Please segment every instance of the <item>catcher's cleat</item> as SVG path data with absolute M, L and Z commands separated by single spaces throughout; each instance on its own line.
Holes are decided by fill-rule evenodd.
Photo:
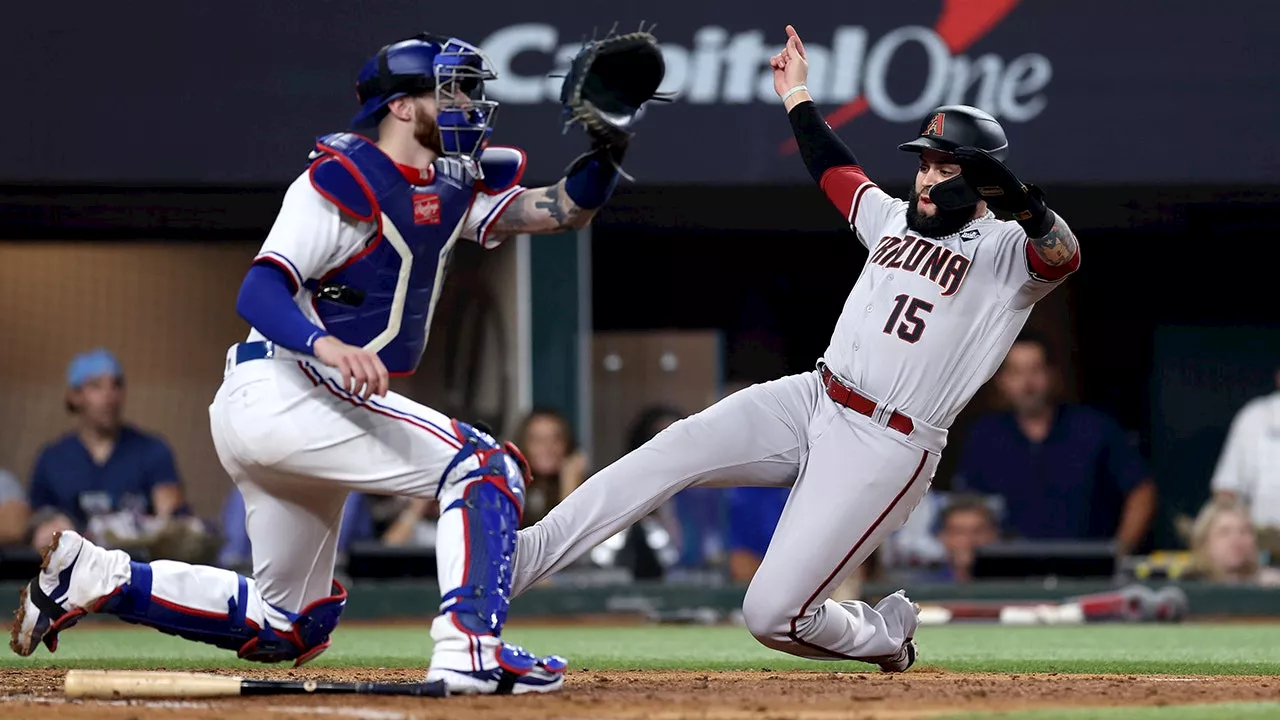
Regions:
M 97 556 L 108 553 L 70 530 L 57 533 L 51 543 L 42 550 L 41 573 L 22 589 L 11 632 L 10 649 L 19 656 L 30 656 L 42 641 L 51 653 L 56 651 L 60 632 L 73 626 L 86 614 L 96 608 L 110 593 L 93 593 L 101 583 L 92 581 L 86 587 L 84 575 L 103 568 L 103 558 Z
M 520 647 L 506 643 L 497 638 L 487 636 L 470 638 L 474 651 L 459 659 L 459 668 L 437 666 L 437 662 L 445 662 L 449 659 L 437 651 L 425 679 L 428 683 L 438 681 L 444 682 L 450 694 L 469 694 L 498 695 L 554 692 L 562 688 L 567 661 L 558 656 L 537 657 Z M 483 669 L 475 669 L 477 662 Z

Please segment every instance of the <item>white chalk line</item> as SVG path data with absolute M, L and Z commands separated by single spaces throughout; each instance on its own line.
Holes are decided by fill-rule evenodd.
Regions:
M 0 698 L 4 702 L 20 702 L 55 705 L 71 704 L 111 706 L 118 707 L 139 707 L 170 710 L 207 710 L 215 708 L 214 704 L 205 702 L 145 700 L 79 701 L 63 698 L 26 695 L 15 695 Z M 403 713 L 365 708 L 320 706 L 300 706 L 266 705 L 255 707 L 255 712 L 263 711 L 324 716 L 337 716 L 354 718 L 358 720 L 411 720 L 412 716 Z

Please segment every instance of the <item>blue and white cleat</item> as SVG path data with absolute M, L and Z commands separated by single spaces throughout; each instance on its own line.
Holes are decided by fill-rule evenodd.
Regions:
M 568 662 L 563 658 L 555 655 L 538 657 L 520 647 L 497 640 L 501 645 L 495 648 L 493 668 L 477 670 L 444 668 L 432 666 L 427 673 L 426 682 L 443 681 L 451 695 L 497 695 L 554 692 L 561 689 Z
M 21 656 L 30 656 L 43 640 L 50 652 L 56 651 L 58 633 L 74 625 L 89 610 L 68 604 L 68 597 L 77 562 L 85 542 L 76 532 L 58 532 L 51 543 L 43 549 L 40 574 L 21 590 L 19 607 L 16 611 L 11 633 L 10 647 L 13 652 Z

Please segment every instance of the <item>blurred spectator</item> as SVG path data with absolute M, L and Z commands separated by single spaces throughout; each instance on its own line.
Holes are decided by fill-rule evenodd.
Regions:
M 221 516 L 223 543 L 218 555 L 218 564 L 222 567 L 232 569 L 252 567 L 251 543 L 245 528 L 246 508 L 243 496 L 238 487 L 233 486 L 224 505 Z M 364 494 L 352 492 L 347 498 L 338 540 L 338 551 L 343 553 L 351 542 L 372 539 L 374 535 L 372 521 L 367 509 Z
M 971 581 L 976 549 L 999 541 L 999 524 L 996 515 L 986 500 L 978 495 L 957 495 L 952 498 L 942 511 L 939 522 L 938 538 L 945 550 L 946 564 L 931 580 L 965 583 Z
M 686 489 L 674 499 L 661 505 L 645 518 L 634 524 L 624 532 L 625 541 L 614 563 L 630 569 L 634 578 L 640 580 L 655 580 L 664 577 L 667 567 L 677 563 L 680 558 L 681 539 L 685 536 L 678 513 L 677 502 L 691 491 Z M 654 405 L 642 410 L 632 422 L 628 435 L 628 452 L 636 450 L 673 423 L 686 416 L 678 409 L 670 406 Z
M 66 530 L 77 530 L 76 525 L 65 515 L 54 508 L 46 507 L 32 514 L 30 523 L 31 533 L 30 547 L 40 552 L 50 544 L 57 533 Z
M 946 561 L 946 552 L 937 535 L 942 511 L 948 503 L 951 493 L 931 488 L 912 512 L 902 527 L 893 533 L 880 548 L 883 564 L 888 572 L 896 574 L 903 573 L 914 576 L 917 569 L 939 566 Z
M 980 418 L 973 426 L 962 453 L 953 489 L 1002 496 L 1005 505 L 1007 527 L 1026 539 L 1115 539 L 1122 552 L 1131 552 L 1145 540 L 1156 506 L 1156 488 L 1143 458 L 1115 421 L 1099 412 L 1083 406 L 1062 404 L 1055 398 L 1060 380 L 1046 340 L 1026 331 L 1013 344 L 995 379 L 999 390 L 1014 411 Z
M 21 544 L 26 534 L 30 513 L 29 507 L 24 489 L 11 472 L 0 468 L 0 546 Z
M 1261 566 L 1256 533 L 1246 506 L 1236 499 L 1218 497 L 1209 501 L 1200 512 L 1191 529 L 1192 570 L 1196 576 L 1206 581 L 1229 584 L 1280 585 L 1280 569 Z
M 523 518 L 523 526 L 531 525 L 539 520 L 564 497 L 585 480 L 587 457 L 578 447 L 568 420 L 557 410 L 545 406 L 532 410 L 519 425 L 515 441 L 529 463 L 533 479 L 526 491 L 526 502 Z
M 1253 399 L 1240 409 L 1233 420 L 1211 481 L 1211 487 L 1216 497 L 1240 500 L 1250 511 L 1253 523 L 1259 528 L 1280 529 L 1280 370 L 1276 371 L 1277 391 Z
M 791 491 L 791 487 L 733 487 L 726 490 L 727 522 L 727 548 L 729 552 L 729 573 L 732 580 L 740 584 L 748 584 L 761 563 Z
M 105 349 L 98 349 L 74 357 L 67 370 L 66 410 L 75 417 L 75 429 L 42 448 L 35 463 L 30 490 L 30 506 L 38 511 L 39 521 L 33 532 L 38 538 L 50 534 L 50 527 L 70 524 L 110 545 L 139 541 L 172 531 L 169 520 L 187 511 L 172 451 L 161 437 L 143 432 L 122 420 L 125 391 L 123 370 L 115 357 Z M 186 523 L 173 523 L 173 528 L 186 527 Z M 198 535 L 203 530 L 193 527 L 192 531 Z
M 439 506 L 437 500 L 420 498 L 396 498 L 395 505 L 399 507 L 399 511 L 380 537 L 382 543 L 392 547 L 411 546 L 427 548 L 435 548 Z M 370 527 L 372 535 L 372 521 Z
M 679 492 L 668 502 L 658 507 L 650 516 L 654 521 L 645 525 L 656 532 L 653 544 L 659 544 L 674 555 L 673 563 L 686 567 L 702 567 L 708 554 L 714 552 L 720 538 L 722 488 L 692 487 Z M 683 410 L 672 405 L 656 404 L 643 408 L 632 421 L 628 434 L 628 452 L 639 448 L 671 425 L 687 416 Z M 641 531 L 632 529 L 632 537 L 641 538 Z M 654 577 L 659 573 L 655 566 Z

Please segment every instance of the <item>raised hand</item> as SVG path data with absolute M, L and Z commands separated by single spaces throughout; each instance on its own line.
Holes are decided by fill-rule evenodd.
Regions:
M 781 52 L 771 57 L 770 64 L 773 71 L 773 79 L 775 92 L 782 97 L 793 88 L 806 82 L 808 70 L 808 64 L 803 44 L 793 26 L 787 24 L 786 31 L 788 38 L 786 44 Z

